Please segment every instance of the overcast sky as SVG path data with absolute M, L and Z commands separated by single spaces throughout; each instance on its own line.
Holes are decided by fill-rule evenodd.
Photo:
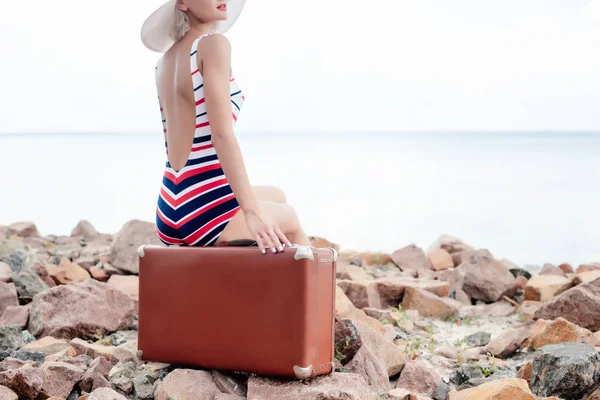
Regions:
M 236 129 L 246 132 L 324 131 L 344 132 L 454 130 L 600 130 L 600 0 L 300 0 L 248 0 L 240 19 L 227 34 L 232 43 L 232 70 L 247 99 Z M 29 132 L 162 132 L 154 82 L 154 66 L 159 55 L 146 49 L 139 39 L 140 26 L 147 15 L 163 1 L 150 0 L 56 1 L 2 1 L 0 7 L 0 41 L 2 52 L 0 83 L 0 133 Z

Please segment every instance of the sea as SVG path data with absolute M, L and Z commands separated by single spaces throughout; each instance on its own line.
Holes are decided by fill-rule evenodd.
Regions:
M 414 243 L 426 250 L 442 233 L 452 235 L 477 248 L 487 249 L 498 259 L 507 259 L 525 268 L 567 262 L 576 267 L 581 263 L 600 262 L 600 132 L 513 132 L 315 133 L 236 133 L 251 185 L 276 185 L 285 192 L 288 202 L 294 207 L 307 234 L 326 238 L 340 245 L 341 250 L 390 252 Z M 68 235 L 80 220 L 87 220 L 100 232 L 116 234 L 128 220 L 137 219 L 153 222 L 166 157 L 163 134 L 71 133 L 19 134 L 0 134 L 0 224 L 6 225 L 19 221 L 33 221 L 42 235 Z

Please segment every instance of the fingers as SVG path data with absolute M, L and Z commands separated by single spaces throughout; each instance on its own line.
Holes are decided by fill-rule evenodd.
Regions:
M 281 241 L 282 242 L 288 246 L 290 246 L 292 245 L 290 241 L 285 235 L 279 228 L 278 226 L 275 226 L 274 230 L 276 234 L 277 234 Z
M 279 228 L 277 225 L 273 224 L 272 226 L 269 226 L 264 230 L 256 234 L 256 240 L 260 250 L 264 255 L 268 251 L 275 253 L 284 251 L 284 246 L 291 246 L 291 242 Z
M 275 254 L 278 251 L 283 251 L 283 247 L 277 235 L 275 233 L 273 228 L 277 226 L 270 226 L 267 232 L 269 236 L 272 249 L 272 250 Z
M 260 250 L 263 254 L 266 254 L 266 252 L 264 244 L 262 239 L 259 233 L 257 233 L 255 237 L 255 241 L 256 240 Z

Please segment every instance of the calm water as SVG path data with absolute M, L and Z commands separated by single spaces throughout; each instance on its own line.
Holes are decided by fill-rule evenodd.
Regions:
M 600 134 L 454 134 L 285 135 L 269 136 L 237 134 L 252 185 L 271 184 L 281 187 L 295 207 L 308 234 L 326 237 L 347 249 L 391 251 L 411 243 L 426 248 L 442 233 L 452 234 L 479 248 L 487 248 L 498 258 L 507 258 L 521 265 L 568 262 L 576 264 L 600 260 Z M 162 135 L 52 135 L 0 135 L 0 225 L 22 220 L 33 221 L 42 234 L 68 235 L 80 219 L 87 219 L 101 232 L 116 233 L 127 220 L 135 218 L 154 222 L 155 206 L 165 159 Z

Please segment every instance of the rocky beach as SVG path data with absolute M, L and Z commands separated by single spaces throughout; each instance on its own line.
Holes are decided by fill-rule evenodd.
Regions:
M 457 238 L 444 233 L 425 249 L 406 242 L 391 253 L 353 251 L 325 238 L 310 236 L 314 247 L 332 247 L 339 251 L 335 307 L 335 369 L 331 374 L 303 380 L 284 379 L 248 373 L 201 369 L 145 361 L 137 346 L 138 270 L 137 246 L 147 243 L 160 245 L 153 223 L 131 219 L 115 234 L 98 233 L 88 221 L 80 221 L 69 236 L 41 235 L 33 222 L 15 222 L 0 226 L 0 400 L 122 400 L 126 399 L 221 400 L 432 400 L 600 400 L 600 261 L 578 265 L 549 263 L 525 268 L 505 259 L 494 258 L 493 249 L 475 248 Z

